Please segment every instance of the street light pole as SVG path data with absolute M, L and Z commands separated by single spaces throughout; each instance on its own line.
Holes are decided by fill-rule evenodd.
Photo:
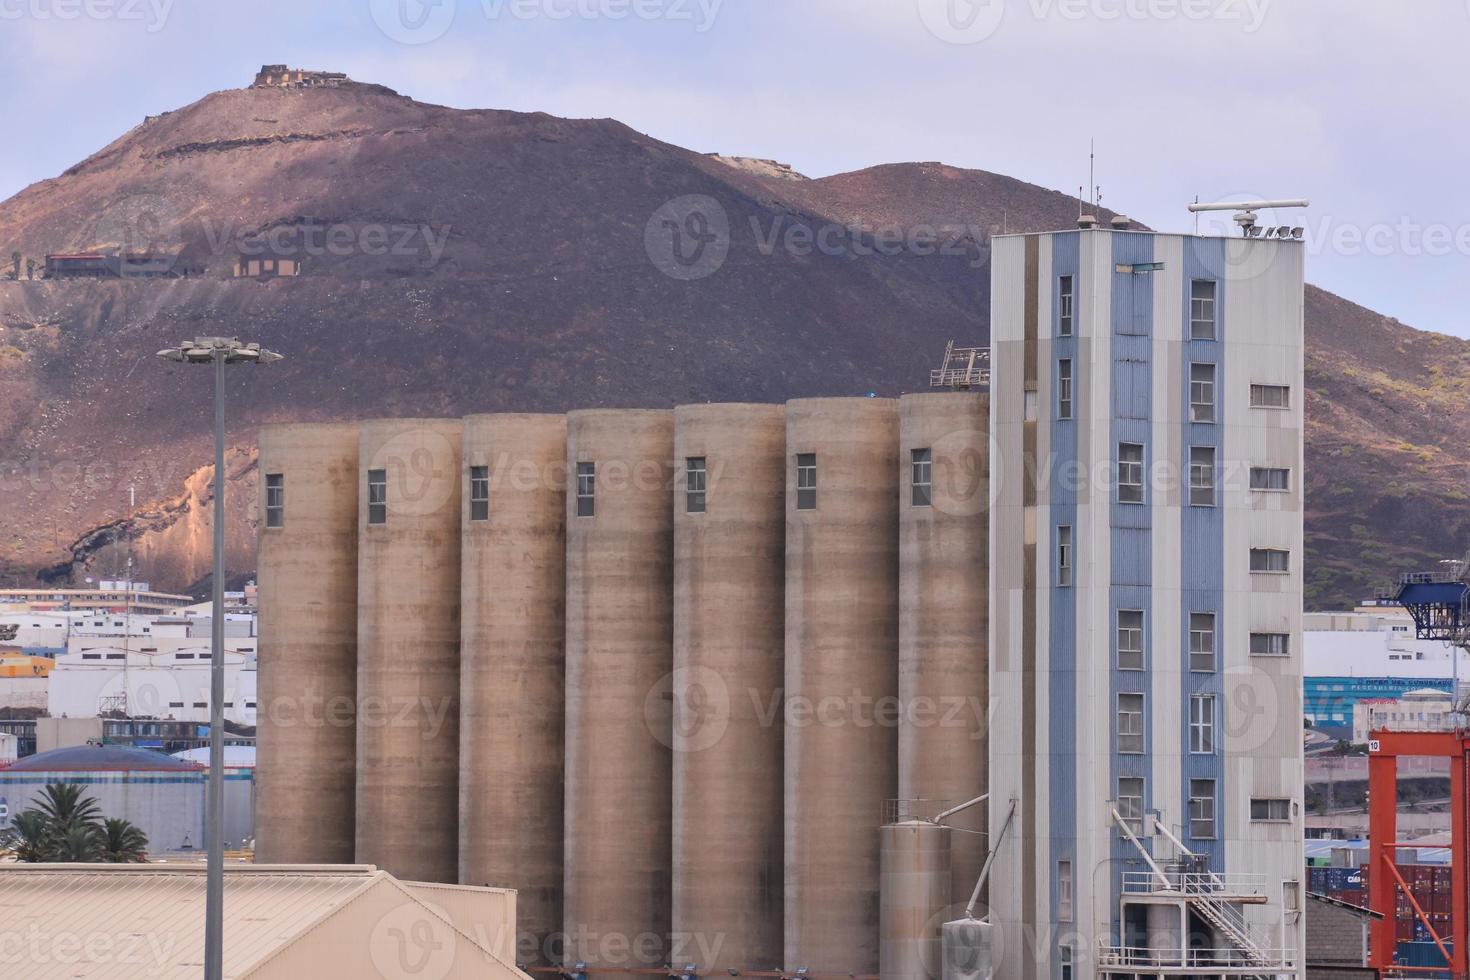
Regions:
M 223 741 L 225 684 L 224 647 L 224 598 L 225 500 L 224 445 L 225 412 L 224 381 L 227 363 L 269 363 L 282 359 L 280 354 L 261 349 L 258 344 L 241 344 L 237 339 L 204 337 L 158 353 L 161 358 L 180 363 L 213 364 L 215 376 L 214 471 L 214 498 L 210 729 L 210 762 L 206 799 L 206 823 L 207 863 L 204 980 L 222 980 L 224 883 L 222 814 L 224 751 Z

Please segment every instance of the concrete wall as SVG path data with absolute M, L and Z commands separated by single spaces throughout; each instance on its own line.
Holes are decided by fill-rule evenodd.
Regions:
M 102 735 L 102 720 L 94 716 L 72 718 L 46 717 L 36 718 L 37 754 L 60 748 L 85 745 L 91 742 L 100 742 Z

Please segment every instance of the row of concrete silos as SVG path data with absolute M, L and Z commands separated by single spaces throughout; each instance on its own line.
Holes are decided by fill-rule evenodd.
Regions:
M 901 399 L 817 399 L 781 405 L 703 405 L 666 412 L 591 411 L 562 416 L 480 416 L 462 421 L 268 427 L 261 434 L 261 472 L 285 477 L 286 520 L 261 534 L 262 697 L 259 861 L 368 860 L 404 876 L 519 888 L 524 961 L 630 966 L 694 963 L 703 968 L 869 973 L 878 968 L 879 828 L 889 798 L 968 799 L 984 789 L 987 407 L 984 395 L 948 393 Z M 278 708 L 312 691 L 357 705 L 346 727 L 295 722 Z M 956 902 L 974 882 L 984 838 L 961 834 L 955 845 Z M 927 450 L 927 505 L 915 506 L 914 450 Z M 699 510 L 690 501 L 690 472 L 704 492 Z M 356 555 L 356 602 L 347 586 Z

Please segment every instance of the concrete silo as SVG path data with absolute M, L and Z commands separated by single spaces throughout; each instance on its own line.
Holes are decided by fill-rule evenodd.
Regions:
M 896 401 L 877 399 L 809 399 L 787 405 L 787 541 L 785 595 L 786 706 L 785 761 L 785 968 L 808 968 L 817 973 L 875 973 L 879 964 L 879 832 L 885 801 L 896 795 L 897 623 L 898 547 L 897 487 L 899 413 Z
M 376 865 L 401 878 L 434 882 L 457 882 L 458 758 L 460 607 L 460 452 L 462 423 L 458 420 L 384 420 L 363 423 L 359 454 L 358 697 L 356 861 Z
M 674 522 L 673 835 L 673 960 L 678 964 L 695 963 L 701 971 L 781 968 L 783 947 L 782 720 L 780 710 L 784 666 L 785 410 L 774 405 L 699 405 L 676 409 Z
M 359 428 L 356 424 L 290 424 L 262 426 L 259 435 L 260 491 L 258 561 L 259 605 L 256 818 L 256 856 L 265 864 L 351 863 L 354 859 L 357 657 L 357 488 Z
M 987 654 L 988 608 L 989 394 L 974 392 L 912 394 L 901 399 L 900 460 L 899 690 L 903 708 L 898 734 L 900 799 L 945 801 L 953 807 L 987 792 L 988 659 Z M 982 833 L 956 833 L 952 850 L 952 903 L 967 902 L 984 861 L 986 838 Z M 988 827 L 983 803 L 956 815 L 951 822 L 957 828 L 982 832 Z M 934 817 L 935 806 L 920 815 Z
M 518 963 L 548 966 L 547 939 L 561 930 L 563 800 L 566 421 L 561 415 L 489 415 L 466 418 L 463 430 L 461 625 L 459 883 L 517 889 Z
M 564 915 L 567 961 L 599 966 L 658 967 L 666 962 L 670 914 L 672 591 L 672 496 L 673 413 L 668 411 L 597 411 L 569 414 L 566 576 L 566 758 Z

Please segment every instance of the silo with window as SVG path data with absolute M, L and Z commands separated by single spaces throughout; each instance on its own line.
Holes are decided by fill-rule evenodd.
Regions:
M 783 961 L 783 806 L 781 693 L 784 681 L 785 412 L 781 405 L 688 405 L 675 410 L 674 576 L 673 775 L 673 933 L 680 937 L 723 937 L 723 942 L 689 942 L 679 964 L 694 963 L 701 972 L 780 969 Z
M 918 815 L 930 818 L 942 809 L 969 801 L 988 791 L 988 617 L 989 393 L 956 391 L 906 395 L 900 401 L 899 578 L 899 690 L 902 707 L 898 732 L 899 798 L 925 801 Z M 951 902 L 967 902 L 986 856 L 986 811 L 983 803 L 953 816 L 952 826 L 974 832 L 953 834 Z
M 505 415 L 470 416 L 463 423 L 461 602 L 459 880 L 462 884 L 516 889 L 519 962 L 532 966 L 550 966 L 548 938 L 561 931 L 563 799 L 566 422 L 562 415 Z
M 259 433 L 260 513 L 257 569 L 259 609 L 255 850 L 261 862 L 280 864 L 351 863 L 354 859 L 357 655 L 357 490 L 359 426 L 355 424 L 287 424 L 262 426 Z
M 890 399 L 839 398 L 792 401 L 787 405 L 785 634 L 786 722 L 785 745 L 785 969 L 809 968 L 813 973 L 874 974 L 879 966 L 879 831 L 885 802 L 897 794 L 898 596 L 899 537 L 898 514 L 899 405 Z
M 671 504 L 674 419 L 671 411 L 594 410 L 571 413 L 567 418 L 565 839 L 564 912 L 566 962 L 606 968 L 657 969 L 667 965 L 671 886 L 672 510 Z
M 356 862 L 376 865 L 405 880 L 457 882 L 460 664 L 461 424 L 459 420 L 374 420 L 362 424 L 358 464 L 358 701 Z

